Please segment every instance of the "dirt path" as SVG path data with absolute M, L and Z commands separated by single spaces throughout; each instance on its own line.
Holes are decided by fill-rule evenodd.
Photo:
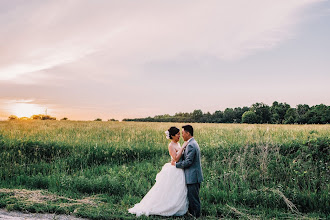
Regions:
M 9 212 L 4 209 L 0 209 L 0 220 L 85 220 L 87 219 L 72 217 L 74 216 L 64 215 L 46 214 L 28 213 L 28 214 L 20 212 L 14 211 Z

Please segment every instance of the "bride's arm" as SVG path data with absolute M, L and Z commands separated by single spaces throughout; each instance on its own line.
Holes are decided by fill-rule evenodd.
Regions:
M 173 145 L 169 144 L 169 152 L 171 156 L 172 157 L 174 162 L 178 162 L 180 159 L 182 155 L 182 153 L 186 146 L 184 143 L 182 149 L 181 147 L 179 151 L 176 151 Z

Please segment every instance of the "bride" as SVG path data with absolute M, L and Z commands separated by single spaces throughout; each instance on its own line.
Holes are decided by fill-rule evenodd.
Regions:
M 172 216 L 179 216 L 183 215 L 187 212 L 188 208 L 187 189 L 185 181 L 185 177 L 183 169 L 178 169 L 170 163 L 166 163 L 156 177 L 156 182 L 150 190 L 138 204 L 128 210 L 132 214 L 136 214 L 136 216 L 146 215 L 147 216 L 151 215 Z M 166 138 L 171 140 L 168 147 L 169 153 L 172 159 L 173 159 L 177 162 L 179 161 L 187 144 L 186 141 L 181 148 L 179 143 L 180 135 L 180 131 L 177 127 L 172 127 L 166 131 Z

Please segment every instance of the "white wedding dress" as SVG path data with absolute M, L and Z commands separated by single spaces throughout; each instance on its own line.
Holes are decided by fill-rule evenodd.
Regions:
M 137 217 L 143 215 L 149 216 L 149 215 L 172 216 L 179 216 L 183 215 L 187 212 L 188 208 L 187 189 L 185 181 L 185 177 L 183 169 L 179 169 L 169 163 L 166 163 L 156 177 L 156 182 L 154 185 L 141 201 L 132 208 L 127 211 L 132 214 L 136 214 Z

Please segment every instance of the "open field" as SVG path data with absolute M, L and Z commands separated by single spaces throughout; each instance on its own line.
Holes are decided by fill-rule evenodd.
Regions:
M 176 123 L 101 122 L 50 121 L 0 121 L 0 208 L 23 211 L 67 214 L 94 219 L 134 219 L 126 210 L 142 199 L 155 182 L 156 175 L 164 164 L 170 160 L 167 150 L 168 141 L 163 132 L 173 125 L 180 127 L 184 124 Z M 235 124 L 193 124 L 195 131 L 195 138 L 200 144 L 202 156 L 202 163 L 205 180 L 201 186 L 202 217 L 208 219 L 227 218 L 326 218 L 330 213 L 330 171 L 329 166 L 330 156 L 330 125 L 257 125 Z

